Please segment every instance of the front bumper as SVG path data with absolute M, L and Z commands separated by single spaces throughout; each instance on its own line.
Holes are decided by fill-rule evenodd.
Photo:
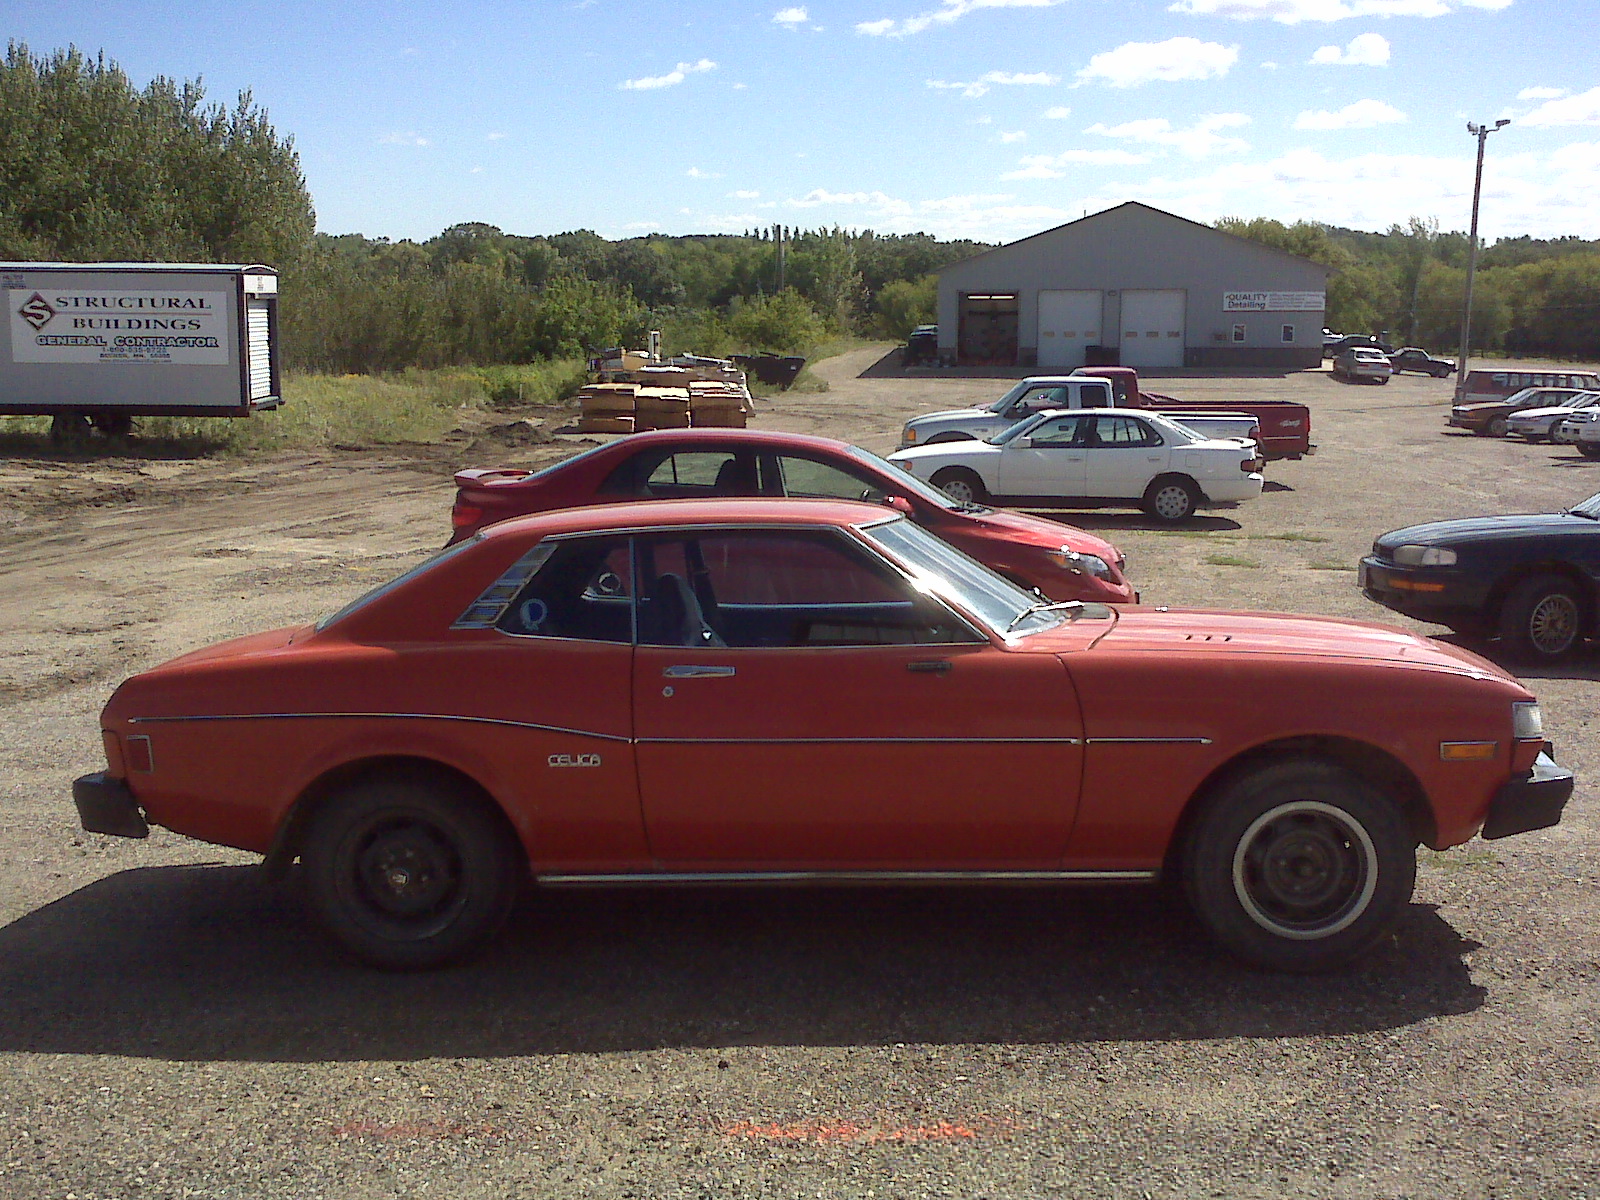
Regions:
M 125 782 L 101 772 L 81 777 L 73 782 L 73 798 L 79 813 L 81 826 L 84 830 L 107 835 L 143 839 L 149 835 L 149 826 L 132 793 Z
M 1481 832 L 1483 839 L 1491 840 L 1552 826 L 1559 823 L 1566 803 L 1574 788 L 1574 777 L 1571 771 L 1558 765 L 1551 756 L 1551 747 L 1547 742 L 1530 771 L 1511 779 L 1500 788 L 1489 806 L 1488 816 Z
M 1369 555 L 1359 562 L 1358 584 L 1366 598 L 1392 610 L 1421 620 L 1450 625 L 1482 614 L 1487 597 L 1487 584 L 1457 569 L 1436 567 L 1418 568 L 1403 567 Z

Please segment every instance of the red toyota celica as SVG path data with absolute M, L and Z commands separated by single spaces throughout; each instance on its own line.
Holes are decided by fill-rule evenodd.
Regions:
M 556 512 L 494 525 L 313 625 L 241 638 L 184 656 L 125 681 L 101 717 L 108 769 L 75 782 L 75 799 L 86 830 L 143 837 L 150 821 L 191 837 L 265 854 L 275 869 L 299 861 L 318 918 L 357 957 L 386 968 L 426 968 L 465 956 L 495 934 L 522 883 L 1147 882 L 1175 874 L 1215 938 L 1249 961 L 1285 970 L 1329 969 L 1370 947 L 1411 898 L 1417 844 L 1440 848 L 1556 824 L 1574 784 L 1548 754 L 1536 699 L 1515 679 L 1477 656 L 1390 628 L 1327 618 L 1042 602 L 880 504 L 752 499 L 609 505 Z

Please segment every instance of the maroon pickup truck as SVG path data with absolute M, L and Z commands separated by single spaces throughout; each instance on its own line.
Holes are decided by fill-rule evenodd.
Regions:
M 1216 402 L 1179 399 L 1142 390 L 1135 368 L 1116 366 L 1096 366 L 1077 369 L 1070 373 L 1111 380 L 1117 406 L 1159 410 L 1180 419 L 1183 412 L 1233 412 L 1252 414 L 1259 422 L 1258 443 L 1266 460 L 1297 459 L 1315 452 L 1315 444 L 1310 441 L 1311 427 L 1310 409 L 1304 405 L 1288 401 L 1265 400 Z

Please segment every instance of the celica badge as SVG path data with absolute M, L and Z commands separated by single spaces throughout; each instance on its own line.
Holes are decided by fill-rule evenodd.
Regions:
M 547 760 L 547 765 L 552 768 L 587 767 L 599 767 L 602 763 L 601 755 L 593 753 L 583 754 L 551 754 Z

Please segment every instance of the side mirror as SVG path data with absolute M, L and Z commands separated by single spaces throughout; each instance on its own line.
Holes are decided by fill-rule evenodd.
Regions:
M 913 507 L 906 497 L 896 494 L 890 494 L 885 496 L 883 503 L 890 508 L 907 516 L 915 515 Z

